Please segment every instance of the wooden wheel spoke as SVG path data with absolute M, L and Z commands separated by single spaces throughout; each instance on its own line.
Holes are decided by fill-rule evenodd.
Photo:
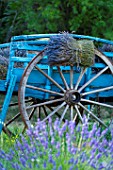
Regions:
M 46 107 L 50 109 L 49 110 L 53 111 L 55 109 L 51 108 L 48 104 Z M 54 113 L 60 118 L 61 118 L 61 116 L 58 112 Z M 63 118 L 64 123 L 65 121 L 65 119 Z
M 64 96 L 64 94 L 53 91 L 41 88 L 29 85 L 26 85 L 26 87 L 32 89 L 41 91 L 49 93 L 58 95 L 63 96 Z
M 48 119 L 53 115 L 59 110 L 67 103 L 65 102 L 64 102 L 60 105 L 54 110 L 44 119 L 43 120 L 42 122 L 46 121 Z
M 73 105 L 71 105 L 70 109 L 71 121 L 73 120 Z
M 80 83 L 84 74 L 86 70 L 86 68 L 82 69 L 84 68 L 82 68 L 81 72 L 77 81 L 74 89 L 77 90 Z
M 103 103 L 98 102 L 86 99 L 81 99 L 81 101 L 90 103 L 91 104 L 102 106 L 113 109 L 113 106 L 111 105 L 110 105 Z
M 31 120 L 32 116 L 33 116 L 36 109 L 37 108 L 33 108 L 29 115 L 29 120 Z M 24 133 L 26 129 L 26 126 L 24 126 L 22 133 Z
M 15 136 L 13 132 L 10 131 L 7 127 L 8 126 L 4 126 L 2 130 L 3 130 L 3 132 L 9 136 Z
M 7 126 L 13 122 L 20 117 L 21 113 L 20 115 L 20 112 L 17 114 L 6 123 L 5 122 L 5 126 Z M 12 103 L 9 105 L 10 107 L 13 106 L 11 107 L 15 106 L 15 103 Z M 29 99 L 31 100 L 26 100 L 25 103 L 27 103 L 32 101 L 34 100 Z M 34 103 L 32 102 L 30 105 L 32 105 Z M 17 103 L 16 104 L 17 106 Z
M 38 106 L 48 105 L 54 103 L 59 102 L 64 100 L 64 98 L 59 98 L 61 99 L 57 99 L 44 102 L 37 104 L 35 104 L 31 106 L 26 107 L 26 110 L 30 109 L 34 107 L 40 107 Z
M 11 103 L 10 102 L 9 107 L 16 106 L 18 105 L 18 102 L 14 102 L 16 103 Z
M 10 102 L 9 107 L 18 106 L 18 102 L 14 102 L 16 103 L 11 103 Z M 33 100 L 30 100 L 32 99 L 28 100 L 25 100 L 25 103 L 27 103 Z M 2 107 L 4 106 L 0 106 L 0 110 Z
M 79 110 L 77 105 L 75 105 L 75 110 L 77 111 L 77 115 L 78 115 L 82 123 L 83 123 L 83 119 Z
M 45 106 L 42 106 L 43 110 L 45 114 L 45 116 L 48 116 L 48 114 L 45 108 Z
M 70 88 L 73 89 L 73 66 L 70 66 Z
M 40 72 L 47 78 L 54 84 L 62 91 L 65 92 L 64 88 L 61 87 L 54 79 L 47 75 L 44 71 L 39 68 L 40 67 L 35 66 L 36 69 Z
M 95 93 L 104 91 L 111 90 L 113 89 L 113 86 L 109 86 L 111 87 L 100 88 L 102 89 L 93 90 L 88 92 L 82 93 L 82 97 L 83 96 Z
M 19 116 L 20 118 L 20 113 L 17 114 L 4 125 L 7 126 L 17 119 Z
M 61 77 L 64 84 L 67 90 L 69 90 L 69 87 L 66 81 L 61 69 L 58 65 L 57 68 Z
M 73 120 L 74 123 L 76 120 L 78 115 L 77 114 L 76 112 L 74 119 Z
M 81 103 L 77 104 L 82 107 L 85 111 L 89 113 L 89 115 L 90 115 L 101 124 L 105 126 L 106 127 L 107 127 L 103 121 L 102 121 L 95 115 L 83 105 Z
M 20 117 L 21 113 L 20 115 L 20 112 L 17 114 L 4 125 L 7 126 L 13 122 Z M 27 100 L 26 104 L 28 101 L 33 101 L 31 100 Z M 32 105 L 34 103 L 32 102 L 30 105 Z
M 61 117 L 60 122 L 61 123 L 64 118 L 65 115 L 69 107 L 69 105 L 66 105 L 66 106 L 63 112 Z
M 29 120 L 31 120 L 32 116 L 33 116 L 36 109 L 37 108 L 33 108 L 30 113 L 29 116 Z
M 113 63 L 109 60 L 107 56 L 106 56 L 98 50 L 96 48 L 95 50 L 95 54 L 105 62 L 103 63 L 106 63 L 108 65 L 111 72 L 113 75 Z
M 80 92 L 92 82 L 102 74 L 110 67 L 107 66 L 103 69 L 93 77 L 86 83 L 78 90 Z

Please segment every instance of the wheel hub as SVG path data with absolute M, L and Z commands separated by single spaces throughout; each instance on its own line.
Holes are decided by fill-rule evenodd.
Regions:
M 65 102 L 66 100 L 67 104 L 72 105 L 74 105 L 78 103 L 79 101 L 80 103 L 81 97 L 81 96 L 79 92 L 78 91 L 74 92 L 68 91 L 65 93 Z

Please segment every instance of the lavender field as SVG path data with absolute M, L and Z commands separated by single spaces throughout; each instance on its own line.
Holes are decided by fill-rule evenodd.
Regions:
M 34 170 L 38 169 L 43 170 L 43 169 L 50 170 L 50 169 L 55 170 L 83 170 L 86 168 L 89 170 L 97 169 L 100 170 L 102 169 L 107 170 L 113 170 L 113 130 L 105 129 L 102 130 L 95 122 L 92 126 L 88 124 L 86 116 L 84 118 L 84 124 L 76 126 L 74 122 L 67 120 L 64 124 L 60 124 L 60 121 L 57 119 L 53 122 L 50 118 L 48 123 L 43 123 L 39 120 L 37 121 L 36 126 L 31 128 L 27 130 L 26 134 L 16 136 L 10 139 L 3 135 L 1 135 L 0 164 L 0 170 L 26 170 L 30 169 Z

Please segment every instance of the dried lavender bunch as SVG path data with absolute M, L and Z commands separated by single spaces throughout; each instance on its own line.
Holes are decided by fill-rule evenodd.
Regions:
M 105 52 L 103 51 L 109 52 L 113 52 L 113 45 L 108 44 L 104 44 L 101 48 L 102 51 Z
M 9 63 L 10 57 L 10 48 L 0 48 L 0 79 L 6 79 L 7 71 Z M 27 54 L 26 50 L 16 50 L 15 52 L 15 56 L 20 57 L 26 57 L 27 56 L 26 52 Z M 16 62 L 18 63 L 15 63 L 14 67 L 18 68 L 16 67 L 22 67 L 22 63 L 20 62 Z
M 49 42 L 45 53 L 48 57 L 48 63 L 51 65 L 73 65 L 77 64 L 78 65 L 80 64 L 84 66 L 92 66 L 90 65 L 94 64 L 94 45 L 92 41 L 88 40 L 77 40 L 72 37 L 69 33 L 64 32 L 64 33 L 53 36 L 50 37 L 50 41 Z

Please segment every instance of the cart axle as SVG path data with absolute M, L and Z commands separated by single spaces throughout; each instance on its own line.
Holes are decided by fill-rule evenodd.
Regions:
M 66 100 L 67 104 L 72 105 L 74 105 L 80 102 L 81 98 L 81 96 L 79 92 L 77 91 L 73 92 L 70 90 L 71 91 L 68 90 L 65 94 L 65 102 Z

